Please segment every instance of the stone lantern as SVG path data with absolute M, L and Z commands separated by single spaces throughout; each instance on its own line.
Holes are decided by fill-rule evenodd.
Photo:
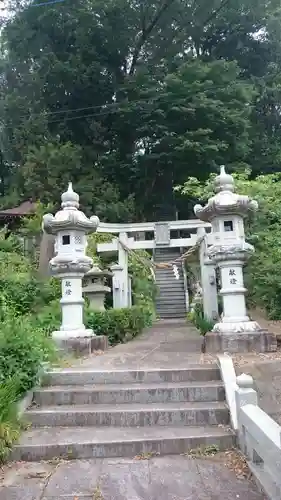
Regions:
M 227 174 L 222 165 L 220 175 L 215 178 L 215 195 L 209 199 L 206 206 L 196 205 L 194 211 L 198 218 L 206 222 L 210 222 L 212 226 L 212 245 L 207 249 L 207 254 L 211 261 L 219 267 L 221 279 L 221 288 L 220 293 L 223 300 L 223 313 L 221 321 L 216 323 L 212 331 L 206 334 L 205 341 L 205 347 L 207 351 L 220 351 L 237 352 L 254 350 L 260 352 L 276 350 L 276 338 L 266 331 L 261 329 L 257 322 L 251 321 L 247 314 L 245 297 L 246 291 L 243 279 L 243 265 L 254 251 L 254 247 L 245 241 L 244 226 L 244 218 L 258 209 L 258 203 L 247 196 L 239 195 L 234 192 L 234 180 L 232 176 Z
M 97 266 L 93 266 L 85 275 L 83 281 L 83 295 L 89 299 L 89 305 L 92 310 L 101 311 L 105 311 L 104 303 L 105 299 L 105 295 L 111 291 L 111 288 L 105 285 L 105 281 L 107 277 L 112 276 L 112 273 L 106 270 L 102 270 Z
M 43 220 L 42 227 L 45 232 L 55 236 L 55 245 L 54 247 L 55 255 L 50 261 L 49 266 L 52 275 L 61 279 L 62 285 L 62 297 L 60 302 L 62 310 L 62 323 L 60 329 L 52 334 L 55 341 L 61 346 L 67 349 L 73 349 L 77 351 L 91 351 L 94 345 L 93 339 L 98 339 L 92 331 L 85 328 L 83 321 L 83 310 L 84 300 L 82 296 L 82 277 L 92 268 L 92 259 L 86 255 L 87 242 L 86 235 L 96 231 L 99 223 L 98 217 L 93 216 L 88 219 L 84 213 L 79 210 L 79 195 L 73 191 L 71 182 L 69 183 L 68 190 L 61 197 L 61 210 L 54 215 L 50 214 L 44 215 Z

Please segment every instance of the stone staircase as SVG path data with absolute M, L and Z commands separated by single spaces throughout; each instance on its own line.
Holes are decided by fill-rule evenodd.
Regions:
M 25 414 L 26 419 L 31 425 L 14 449 L 14 459 L 28 461 L 49 460 L 59 457 L 70 459 L 97 457 L 133 457 L 137 455 L 150 453 L 165 454 L 180 454 L 201 446 L 217 445 L 222 450 L 232 447 L 234 443 L 234 435 L 229 426 L 229 411 L 225 402 L 225 394 L 219 371 L 216 365 L 204 365 L 198 364 L 179 369 L 152 369 L 100 371 L 82 368 L 65 369 L 49 372 L 44 385 L 35 391 L 33 405 Z
M 184 318 L 186 314 L 185 292 L 184 287 L 184 281 L 181 263 L 177 266 L 179 273 L 179 279 L 176 279 L 173 270 L 170 268 L 165 269 L 158 268 L 155 273 L 156 277 L 156 283 L 159 290 L 159 294 L 156 301 L 156 311 L 159 317 L 165 319 L 174 318 Z M 154 255 L 154 259 L 155 263 L 172 261 L 181 256 L 179 249 L 162 248 L 156 248 Z

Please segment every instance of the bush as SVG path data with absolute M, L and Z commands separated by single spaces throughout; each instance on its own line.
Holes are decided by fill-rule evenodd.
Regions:
M 151 311 L 151 315 L 155 318 L 156 317 L 155 306 L 155 302 L 158 292 L 158 288 L 155 282 L 152 272 L 152 264 L 150 267 L 150 254 L 144 250 L 137 250 L 129 253 L 129 273 L 132 277 L 132 298 L 133 304 L 147 308 Z
M 0 295 L 6 303 L 16 316 L 22 316 L 31 312 L 35 312 L 54 299 L 54 290 L 49 285 L 39 281 L 33 277 L 28 277 L 24 279 L 6 277 L 8 278 L 0 279 Z
M 18 396 L 19 398 L 20 383 L 17 376 L 13 376 L 5 381 L 6 382 L 0 384 L 0 462 L 3 462 L 8 456 L 11 450 L 13 443 L 19 438 L 21 427 L 20 421 L 18 417 L 17 404 Z
M 137 335 L 146 327 L 151 326 L 154 315 L 150 308 L 145 306 L 132 306 L 131 308 L 113 309 L 108 309 L 104 311 L 94 311 L 85 306 L 85 316 L 84 320 L 86 328 L 93 329 L 96 335 L 103 335 L 107 336 L 110 344 L 113 345 L 128 341 Z M 32 328 L 44 332 L 45 341 L 50 336 L 52 332 L 60 327 L 61 319 L 61 311 L 59 302 L 57 301 L 51 303 L 40 312 L 37 317 L 32 319 L 31 324 Z
M 207 319 L 204 315 L 203 307 L 201 303 L 196 303 L 198 304 L 195 304 L 194 310 L 188 314 L 188 318 L 195 326 L 200 332 L 201 335 L 205 336 L 205 334 L 213 329 L 215 323 L 212 319 L 208 318 Z
M 51 361 L 56 359 L 56 351 L 55 346 L 51 339 L 47 337 L 44 329 L 36 325 L 34 319 L 30 316 L 15 318 L 9 315 L 1 325 L 0 338 L 0 383 L 5 383 L 6 379 L 13 377 L 17 375 L 18 379 L 18 393 L 20 397 L 27 391 L 31 389 L 37 383 L 41 367 L 43 362 Z
M 39 312 L 36 316 L 31 316 L 31 324 L 32 328 L 37 328 L 44 331 L 45 337 L 50 337 L 52 332 L 59 329 L 61 324 L 61 306 L 59 300 L 52 301 L 46 306 L 41 310 Z
M 109 309 L 102 312 L 98 312 L 87 310 L 86 313 L 86 327 L 94 330 L 97 335 L 106 335 L 111 345 L 125 342 L 132 339 L 142 331 L 146 327 L 151 326 L 153 317 L 151 310 L 148 307 L 134 306 L 130 308 L 116 309 Z

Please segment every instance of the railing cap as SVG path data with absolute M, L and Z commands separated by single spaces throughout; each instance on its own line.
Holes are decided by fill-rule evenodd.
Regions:
M 245 389 L 252 388 L 253 388 L 254 382 L 252 376 L 247 374 L 243 373 L 236 378 L 236 382 L 239 388 Z

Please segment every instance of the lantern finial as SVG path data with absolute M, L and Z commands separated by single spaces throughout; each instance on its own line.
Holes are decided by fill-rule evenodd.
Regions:
M 69 182 L 67 191 L 62 194 L 61 197 L 61 202 L 62 200 L 61 207 L 64 209 L 78 209 L 79 207 L 79 195 L 75 192 L 73 190 L 72 182 Z
M 234 192 L 234 181 L 233 177 L 229 174 L 226 173 L 224 164 L 220 168 L 220 174 L 216 177 L 215 182 L 215 191 L 218 192 L 225 191 L 229 191 Z

